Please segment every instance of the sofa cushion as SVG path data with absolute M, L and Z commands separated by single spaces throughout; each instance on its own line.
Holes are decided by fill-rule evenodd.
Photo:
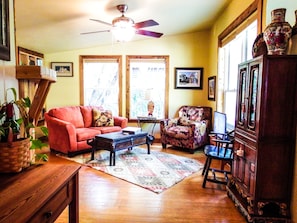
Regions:
M 119 126 L 109 126 L 107 127 L 89 127 L 92 129 L 99 129 L 101 133 L 102 134 L 114 132 L 118 132 L 122 130 L 123 129 Z
M 81 112 L 83 117 L 84 123 L 84 127 L 88 128 L 89 127 L 93 126 L 93 110 L 94 108 L 100 110 L 104 110 L 103 107 L 99 106 L 80 106 Z
M 84 122 L 82 114 L 79 106 L 66 106 L 68 107 L 54 108 L 49 111 L 49 115 L 73 124 L 76 128 L 80 128 L 84 127 Z
M 92 128 L 77 128 L 76 130 L 76 134 L 77 140 L 78 142 L 88 140 L 86 139 L 91 139 L 95 137 L 96 135 L 101 134 L 101 133 L 100 129 Z
M 112 114 L 112 112 L 108 110 L 104 111 L 96 109 L 93 109 L 93 126 L 97 127 L 108 126 L 114 126 L 114 120 Z

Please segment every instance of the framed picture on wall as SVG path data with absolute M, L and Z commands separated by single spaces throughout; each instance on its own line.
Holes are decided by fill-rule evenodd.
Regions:
M 73 77 L 73 63 L 71 62 L 51 62 L 51 68 L 57 72 L 57 77 Z
M 181 68 L 177 67 L 179 68 L 175 68 L 175 88 L 178 89 L 202 89 L 203 79 L 203 68 Z
M 1 3 L 0 8 L 0 21 L 1 25 L 0 38 L 0 59 L 8 61 L 10 60 L 10 34 L 9 30 L 10 26 L 9 19 L 9 1 L 7 0 L 0 0 Z
M 215 101 L 216 85 L 216 77 L 214 76 L 210 77 L 208 79 L 208 100 L 212 100 Z

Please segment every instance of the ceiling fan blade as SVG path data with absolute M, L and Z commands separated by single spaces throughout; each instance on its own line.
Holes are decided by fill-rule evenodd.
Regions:
M 105 32 L 110 32 L 110 30 L 103 30 L 99 31 L 94 31 L 88 32 L 80 33 L 81 35 L 88 34 L 100 33 Z
M 147 20 L 145 21 L 139 22 L 134 24 L 135 28 L 137 29 L 147 27 L 158 25 L 160 24 L 153 20 Z
M 159 38 L 163 35 L 163 33 L 153 32 L 154 31 L 140 30 L 136 30 L 136 34 L 138 34 L 152 37 Z
M 97 22 L 110 26 L 112 26 L 112 24 L 105 22 L 101 20 L 95 19 L 91 19 L 89 20 Z

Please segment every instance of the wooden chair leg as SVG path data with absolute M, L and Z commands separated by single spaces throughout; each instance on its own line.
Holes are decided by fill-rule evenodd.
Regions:
M 205 171 L 209 161 L 209 157 L 207 157 L 203 168 L 202 175 L 203 177 L 205 173 Z
M 208 156 L 208 160 L 210 160 L 205 164 L 207 164 L 205 170 L 203 182 L 202 187 L 205 188 L 206 182 L 208 178 L 208 174 L 209 172 L 212 159 L 213 158 L 209 158 Z

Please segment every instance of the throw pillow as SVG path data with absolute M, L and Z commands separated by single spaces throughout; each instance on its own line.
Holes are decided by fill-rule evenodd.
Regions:
M 93 109 L 93 122 L 95 127 L 110 126 L 114 126 L 114 120 L 112 114 L 112 112 L 108 110 L 104 111 L 99 110 L 95 109 Z
M 184 125 L 185 126 L 190 124 L 190 121 L 188 117 L 184 116 L 182 117 L 180 117 L 178 122 L 179 122 L 180 125 Z

